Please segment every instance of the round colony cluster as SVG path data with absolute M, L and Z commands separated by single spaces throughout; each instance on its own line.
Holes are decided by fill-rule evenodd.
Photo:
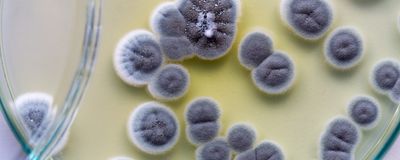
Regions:
M 32 93 L 26 93 L 18 97 L 15 101 L 15 106 L 20 119 L 28 134 L 31 139 L 39 139 L 44 133 L 54 119 L 52 111 L 53 100 L 52 96 L 45 93 L 34 92 Z M 58 153 L 62 151 L 65 147 L 68 141 L 69 137 L 68 133 L 62 137 L 60 141 L 55 147 L 52 151 L 53 155 Z M 36 140 L 32 140 L 33 142 Z
M 285 158 L 284 154 L 280 146 L 277 144 L 273 142 L 268 141 L 264 141 L 255 148 L 241 153 L 236 156 L 235 160 L 284 160 Z
M 252 149 L 256 139 L 256 131 L 250 124 L 242 123 L 236 123 L 229 128 L 227 132 L 226 138 L 217 138 L 221 126 L 219 121 L 221 112 L 218 103 L 211 98 L 205 97 L 201 97 L 190 102 L 185 111 L 186 129 L 187 140 L 198 147 L 196 151 L 196 160 L 230 160 L 232 155 L 232 151 L 239 153 L 244 153 L 241 159 L 246 160 L 245 158 L 253 154 L 258 156 L 253 158 L 254 160 L 259 159 L 269 159 L 280 160 L 284 159 L 280 148 L 276 145 L 269 142 L 264 142 L 254 149 Z
M 400 66 L 398 61 L 393 59 L 383 59 L 378 62 L 373 68 L 370 78 L 371 84 L 374 89 L 378 92 L 382 94 L 388 94 L 391 100 L 396 103 L 400 103 Z
M 206 60 L 213 60 L 224 56 L 231 47 L 237 31 L 237 19 L 240 5 L 238 0 L 221 0 L 209 1 L 177 0 L 177 2 L 171 3 L 171 2 L 160 5 L 154 12 L 151 21 L 151 26 L 154 31 L 159 34 L 161 47 L 167 58 L 174 61 L 178 61 L 193 57 L 193 55 Z
M 280 13 L 283 21 L 290 29 L 294 31 L 294 33 L 303 38 L 309 40 L 315 40 L 321 38 L 327 31 L 331 25 L 333 20 L 333 10 L 331 5 L 328 0 L 282 0 L 281 3 Z
M 238 55 L 240 63 L 246 68 L 252 70 L 252 79 L 257 88 L 264 92 L 268 94 L 282 94 L 289 90 L 293 84 L 295 77 L 295 70 L 294 66 L 293 61 L 287 54 L 280 52 L 274 52 L 271 38 L 264 33 L 260 32 L 252 32 L 247 35 L 242 41 L 240 45 Z
M 321 137 L 320 142 L 320 159 L 323 160 L 341 159 L 342 160 L 350 160 L 354 159 L 354 151 L 359 142 L 361 138 L 361 133 L 357 126 L 350 120 L 346 118 L 342 117 L 337 117 L 332 120 L 328 125 L 325 132 Z
M 252 148 L 254 143 L 256 139 L 256 134 L 255 129 L 251 126 L 247 124 L 235 124 L 229 128 L 227 135 L 227 141 L 229 145 L 234 151 L 239 152 L 237 153 L 243 152 Z
M 202 97 L 194 100 L 187 106 L 185 114 L 186 124 L 187 124 L 186 128 L 186 132 L 187 138 L 189 142 L 195 145 L 203 144 L 212 140 L 218 135 L 220 128 L 220 120 L 219 120 L 221 112 L 218 104 L 215 100 L 206 97 Z
M 365 129 L 370 129 L 374 128 L 377 124 L 379 120 L 380 116 L 380 108 L 378 102 L 373 97 L 365 96 L 358 96 L 354 98 L 353 98 L 348 107 L 348 111 L 347 111 L 350 118 L 357 124 L 361 127 Z
M 149 154 L 161 154 L 166 152 L 172 149 L 178 141 L 180 130 L 178 121 L 174 112 L 173 112 L 167 107 L 163 105 L 156 102 L 148 102 L 140 105 L 134 109 L 130 116 L 128 123 L 128 134 L 133 144 L 142 151 Z
M 135 30 L 125 36 L 119 43 L 114 55 L 114 68 L 121 79 L 126 83 L 133 86 L 147 86 L 150 93 L 155 99 L 169 101 L 178 99 L 184 96 L 188 91 L 190 82 L 190 76 L 188 71 L 181 65 L 170 64 L 164 65 L 164 58 L 159 44 L 152 33 L 144 30 Z
M 361 60 L 363 56 L 363 52 L 364 48 L 363 39 L 357 28 L 351 27 L 340 27 L 335 30 L 330 34 L 325 42 L 325 47 L 324 52 L 325 58 L 330 65 L 335 68 L 343 70 L 349 69 L 357 65 Z

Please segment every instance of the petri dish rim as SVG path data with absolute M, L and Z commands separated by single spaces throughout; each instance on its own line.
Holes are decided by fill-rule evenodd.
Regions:
M 28 159 L 39 160 L 49 158 L 51 151 L 61 138 L 67 131 L 72 123 L 75 116 L 78 110 L 79 104 L 86 89 L 95 65 L 99 43 L 101 30 L 101 20 L 103 0 L 86 0 L 86 9 L 85 22 L 80 27 L 84 30 L 83 41 L 81 47 L 80 59 L 73 76 L 67 95 L 64 100 L 62 107 L 55 120 L 43 137 L 39 139 L 36 147 L 32 147 L 29 143 L 27 136 L 23 128 L 22 123 L 16 116 L 15 110 L 11 108 L 14 101 L 14 96 L 12 84 L 9 79 L 7 65 L 5 58 L 3 35 L 4 13 L 4 0 L 0 0 L 0 59 L 0 72 L 1 70 L 0 82 L 1 86 L 0 91 L 0 109 L 11 130 L 20 144 L 24 153 L 28 155 Z

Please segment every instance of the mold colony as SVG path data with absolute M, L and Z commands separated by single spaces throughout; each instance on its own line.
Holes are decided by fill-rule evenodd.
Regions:
M 237 155 L 235 160 L 284 160 L 285 158 L 284 154 L 280 146 L 273 142 L 268 141 L 264 141 L 255 148 L 241 153 Z
M 18 97 L 15 102 L 15 105 L 18 112 L 26 128 L 31 136 L 35 136 L 41 133 L 47 125 L 51 119 L 52 115 L 51 110 L 51 106 L 53 102 L 53 98 L 51 96 L 44 93 L 28 93 Z
M 187 106 L 185 115 L 186 125 L 186 135 L 189 142 L 195 145 L 199 145 L 212 140 L 217 136 L 221 127 L 221 123 L 219 119 L 220 119 L 221 113 L 218 103 L 214 100 L 210 98 L 202 97 L 204 98 L 199 98 L 194 100 Z
M 346 118 L 342 117 L 335 118 L 329 123 L 325 132 L 321 137 L 320 152 L 320 159 L 325 160 L 337 159 L 346 160 L 350 160 L 354 159 L 354 151 L 361 138 L 361 135 L 359 130 L 355 124 Z
M 289 90 L 292 85 L 294 81 L 295 75 L 295 68 L 293 63 L 291 59 L 285 53 L 277 52 L 272 55 L 266 59 L 256 68 L 252 72 L 252 79 L 257 88 L 266 93 L 271 94 L 280 94 L 284 93 Z
M 271 38 L 264 33 L 260 32 L 252 32 L 247 35 L 241 42 L 238 55 L 241 65 L 250 70 L 252 70 L 252 78 L 253 82 L 258 89 L 268 94 L 282 94 L 289 90 L 293 84 L 295 77 L 295 68 L 292 59 L 286 54 L 278 51 L 274 51 Z
M 199 147 L 196 151 L 196 160 L 231 160 L 232 153 L 231 152 L 228 144 L 224 139 L 220 138 L 218 138 L 203 145 Z
M 189 75 L 189 73 L 183 66 L 179 65 L 172 64 L 168 64 L 168 65 L 163 66 L 154 76 L 149 84 L 148 89 L 151 95 L 157 99 L 164 100 L 175 100 L 181 98 L 188 91 L 188 87 L 190 82 Z
M 243 39 L 240 44 L 240 46 L 238 54 L 239 61 L 241 65 L 250 70 L 251 70 L 255 68 L 261 64 L 265 59 L 272 55 L 274 51 L 272 39 L 269 36 L 262 32 L 252 32 L 247 35 Z
M 151 25 L 154 31 L 158 33 L 160 37 L 160 42 L 166 56 L 171 60 L 181 60 L 192 57 L 193 54 L 202 59 L 213 60 L 221 57 L 226 54 L 231 47 L 237 31 L 236 23 L 240 5 L 238 0 L 201 1 L 179 0 L 176 2 L 163 4 L 156 9 L 151 21 Z
M 170 64 L 164 66 L 164 57 L 162 53 L 161 48 L 158 42 L 152 34 L 153 33 L 143 30 L 136 30 L 127 34 L 118 44 L 114 54 L 114 67 L 119 77 L 126 83 L 135 87 L 139 87 L 148 85 L 148 89 L 150 93 L 155 99 L 168 101 L 180 99 L 188 91 L 190 80 L 189 72 L 182 66 Z
M 349 69 L 357 65 L 360 61 L 363 56 L 363 52 L 364 48 L 363 39 L 361 35 L 357 29 L 353 27 L 342 27 L 335 29 L 327 39 L 325 43 L 324 55 L 329 64 L 335 68 L 344 70 Z
M 379 122 L 380 116 L 380 107 L 377 101 L 373 97 L 365 96 L 359 96 L 354 98 L 353 98 L 348 107 L 348 114 L 351 119 L 357 124 L 361 127 L 365 129 L 370 129 L 376 127 L 377 123 Z
M 157 71 L 162 65 L 164 63 L 164 59 L 162 55 L 161 49 L 153 34 L 145 30 L 137 30 L 129 33 L 124 37 L 119 42 L 115 51 L 114 58 L 114 67 L 119 77 L 126 83 L 133 86 L 143 86 L 149 83 L 150 80 Z
M 249 125 L 245 124 L 236 124 L 229 128 L 227 137 L 227 141 L 229 145 L 234 151 L 239 152 L 237 153 L 243 152 L 252 148 L 254 143 L 256 139 L 256 136 L 255 129 Z
M 310 40 L 316 40 L 321 38 L 327 31 L 331 25 L 333 20 L 333 11 L 332 6 L 329 1 L 325 0 L 282 0 L 281 3 L 280 13 L 282 19 L 289 28 L 297 35 L 305 39 Z
M 141 30 L 132 32 L 120 41 L 115 52 L 114 66 L 121 79 L 127 84 L 138 87 L 147 85 L 150 95 L 157 100 L 169 101 L 181 99 L 189 90 L 190 78 L 189 72 L 181 65 L 171 63 L 185 60 L 196 56 L 201 59 L 208 60 L 215 60 L 225 55 L 232 46 L 237 30 L 237 20 L 240 9 L 239 1 L 233 0 L 205 1 L 191 0 L 179 0 L 175 2 L 162 3 L 154 12 L 150 24 L 155 34 Z M 238 160 L 274 159 L 278 160 L 285 159 L 284 151 L 277 143 L 266 140 L 252 148 L 256 142 L 256 131 L 250 125 L 239 123 L 233 125 L 227 132 L 225 137 L 219 137 L 221 126 L 221 112 L 219 104 L 214 99 L 207 97 L 201 97 L 192 101 L 187 105 L 185 113 L 186 131 L 186 139 L 196 147 L 196 160 L 227 160 L 233 157 Z M 238 60 L 243 67 L 251 71 L 251 77 L 254 84 L 259 90 L 269 95 L 282 96 L 293 87 L 296 75 L 296 69 L 295 64 L 289 53 L 275 50 L 270 36 L 261 31 L 254 31 L 247 34 L 240 42 L 238 50 Z M 349 118 L 339 116 L 330 121 L 320 139 L 319 158 L 323 160 L 328 160 L 337 158 L 347 160 L 354 159 L 354 151 L 362 138 L 360 128 L 366 130 L 374 128 L 380 120 L 380 108 L 378 103 L 373 97 L 365 96 L 360 96 L 353 99 L 349 104 L 347 109 Z M 138 106 L 132 114 L 128 122 L 128 130 L 130 138 L 136 147 L 149 154 L 162 154 L 173 148 L 179 138 L 179 124 L 174 113 L 165 106 L 155 102 L 149 102 Z M 333 21 L 333 8 L 329 1 L 323 0 L 282 0 L 280 9 L 282 21 L 297 35 L 306 40 L 319 40 L 327 33 Z M 325 40 L 324 48 L 321 52 L 330 66 L 344 72 L 354 68 L 363 59 L 365 44 L 360 31 L 354 27 L 345 26 L 336 28 Z M 397 63 L 392 60 L 385 60 L 380 62 L 375 66 L 370 79 L 374 89 L 380 93 L 387 94 L 395 102 L 400 102 L 400 70 Z
M 135 146 L 144 152 L 151 154 L 159 154 L 164 153 L 172 149 L 177 142 L 179 135 L 180 128 L 175 114 L 170 109 L 163 105 L 156 102 L 148 102 L 138 106 L 132 113 L 129 119 L 128 124 L 128 134 L 131 140 Z
M 18 114 L 27 132 L 29 137 L 31 138 L 31 142 L 34 142 L 42 136 L 46 131 L 49 126 L 54 120 L 54 115 L 52 107 L 53 103 L 53 97 L 45 93 L 35 92 L 26 93 L 16 98 L 15 103 L 15 107 Z M 69 133 L 66 133 L 61 139 L 59 143 L 55 147 L 52 152 L 53 155 L 60 153 L 65 147 L 68 142 Z M 36 145 L 35 143 L 31 145 Z

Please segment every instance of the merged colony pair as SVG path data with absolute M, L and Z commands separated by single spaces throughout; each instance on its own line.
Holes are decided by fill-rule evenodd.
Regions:
M 333 18 L 333 10 L 332 6 L 328 0 L 282 0 L 281 5 L 281 16 L 286 25 L 299 36 L 308 40 L 317 40 L 324 36 L 332 24 Z M 333 67 L 342 70 L 346 70 L 352 68 L 358 64 L 362 58 L 364 48 L 363 39 L 359 31 L 354 27 L 346 26 L 344 27 L 340 27 L 334 30 L 327 38 L 325 42 L 324 54 L 327 62 Z
M 283 154 L 281 150 L 278 146 L 271 142 L 266 141 L 262 143 L 254 149 L 252 149 L 254 143 L 256 139 L 255 129 L 249 125 L 240 123 L 235 124 L 228 129 L 227 136 L 226 138 L 217 138 L 220 128 L 220 114 L 221 112 L 216 101 L 210 98 L 204 97 L 194 100 L 186 107 L 185 118 L 187 123 L 186 132 L 188 141 L 195 145 L 199 146 L 196 151 L 196 160 L 230 160 L 232 157 L 232 150 L 239 154 L 235 159 L 242 160 L 249 158 L 248 160 L 264 159 L 274 157 L 278 160 L 283 159 Z
M 369 96 L 357 96 L 352 99 L 347 107 L 347 113 L 350 118 L 344 117 L 339 116 L 330 121 L 326 130 L 321 136 L 320 145 L 320 151 L 319 156 L 321 160 L 329 160 L 333 159 L 350 160 L 354 159 L 354 151 L 358 144 L 362 138 L 360 128 L 367 130 L 374 128 L 378 124 L 380 117 L 380 108 L 378 102 L 373 98 Z
M 237 29 L 236 24 L 240 5 L 238 0 L 202 1 L 179 0 L 176 2 L 171 2 L 162 4 L 155 10 L 151 19 L 151 26 L 156 35 L 150 32 L 143 30 L 137 30 L 128 34 L 119 42 L 114 55 L 114 68 L 121 79 L 126 83 L 133 86 L 143 86 L 148 84 L 148 90 L 153 97 L 159 100 L 175 100 L 180 98 L 187 93 L 190 79 L 189 73 L 183 66 L 170 64 L 164 65 L 167 61 L 180 61 L 197 55 L 200 59 L 213 60 L 219 58 L 226 54 L 229 48 L 231 48 Z
M 180 130 L 179 124 L 175 114 L 169 108 L 162 104 L 155 102 L 148 102 L 140 105 L 132 112 L 127 125 L 129 136 L 134 145 L 144 152 L 151 154 L 162 154 L 172 149 L 178 141 Z M 195 101 L 190 104 L 186 113 L 186 117 L 187 123 L 186 132 L 190 142 L 196 144 L 204 143 L 212 140 L 217 136 L 220 128 L 220 121 L 219 123 L 220 112 L 218 104 L 213 100 L 208 98 L 204 98 Z
M 238 56 L 240 63 L 246 68 L 252 71 L 252 79 L 255 85 L 262 91 L 269 94 L 280 94 L 284 93 L 290 89 L 293 84 L 295 77 L 295 68 L 292 59 L 286 54 L 279 51 L 275 52 L 273 47 L 273 43 L 270 37 L 266 34 L 258 31 L 247 34 L 240 44 Z
M 253 147 L 256 138 L 256 134 L 254 128 L 247 124 L 235 124 L 228 129 L 227 136 L 226 138 L 216 138 L 199 146 L 196 151 L 196 160 L 231 160 L 233 156 L 232 151 L 236 152 L 235 160 L 258 160 L 263 159 L 268 160 L 272 159 L 277 160 L 284 160 L 284 155 L 280 146 L 270 141 L 264 141 L 262 142 L 254 148 Z
M 168 64 L 164 65 L 164 57 L 162 53 L 160 45 L 152 33 L 144 30 L 136 30 L 125 36 L 119 43 L 114 56 L 114 67 L 121 79 L 126 83 L 133 86 L 143 86 L 148 85 L 148 90 L 154 98 L 162 100 L 175 100 L 181 98 L 188 91 L 190 80 L 189 73 L 183 66 L 174 64 Z
M 185 114 L 186 126 L 186 136 L 189 142 L 198 147 L 196 151 L 196 159 L 201 160 L 230 160 L 232 156 L 232 150 L 238 153 L 237 159 L 242 160 L 247 158 L 256 159 L 272 157 L 278 158 L 277 160 L 283 159 L 284 155 L 279 146 L 272 142 L 266 141 L 263 142 L 253 149 L 252 148 L 256 139 L 256 134 L 254 128 L 247 124 L 238 123 L 229 128 L 226 138 L 217 138 L 221 127 L 220 118 L 221 112 L 219 108 L 219 104 L 211 98 L 205 97 L 201 97 L 190 102 L 186 108 Z M 176 116 L 168 107 L 156 102 L 149 102 L 139 105 L 132 113 L 128 122 L 128 133 L 131 140 L 135 146 L 144 152 L 150 154 L 162 154 L 172 149 L 175 145 L 179 137 L 180 128 Z

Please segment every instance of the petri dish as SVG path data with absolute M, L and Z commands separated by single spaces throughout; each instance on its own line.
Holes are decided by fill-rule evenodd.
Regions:
M 147 92 L 145 87 L 132 87 L 124 83 L 115 73 L 112 60 L 115 48 L 119 40 L 130 31 L 144 29 L 151 31 L 150 20 L 153 10 L 166 0 L 120 0 L 116 1 L 105 1 L 103 11 L 102 39 L 97 64 L 81 108 L 71 128 L 69 143 L 60 155 L 61 159 L 106 159 L 123 155 L 135 159 L 171 159 L 178 160 L 195 159 L 195 147 L 186 140 L 184 129 L 184 111 L 187 103 L 200 96 L 212 97 L 220 103 L 222 111 L 220 136 L 225 136 L 228 127 L 237 122 L 246 122 L 252 124 L 258 131 L 257 143 L 267 140 L 275 141 L 283 147 L 287 159 L 314 160 L 318 159 L 319 139 L 330 119 L 339 115 L 346 116 L 346 106 L 353 97 L 359 95 L 368 95 L 377 99 L 381 106 L 382 118 L 376 128 L 368 131 L 362 131 L 362 139 L 355 152 L 355 160 L 381 159 L 397 136 L 400 129 L 399 121 L 400 115 L 398 105 L 390 101 L 389 97 L 378 94 L 370 87 L 369 78 L 373 65 L 382 58 L 398 58 L 400 35 L 396 27 L 400 1 L 395 0 L 377 1 L 343 0 L 330 1 L 334 8 L 334 21 L 328 33 L 341 26 L 348 25 L 356 26 L 361 32 L 365 40 L 365 54 L 362 61 L 357 67 L 345 72 L 335 70 L 324 60 L 323 45 L 327 35 L 316 41 L 306 41 L 293 34 L 283 23 L 280 16 L 280 0 L 259 1 L 255 0 L 241 1 L 241 14 L 237 25 L 238 31 L 232 47 L 225 56 L 213 61 L 207 61 L 196 58 L 178 62 L 187 68 L 191 76 L 191 85 L 187 95 L 175 102 L 163 102 L 177 114 L 181 129 L 180 137 L 176 146 L 166 154 L 155 156 L 143 153 L 129 141 L 126 126 L 130 112 L 141 103 L 155 100 Z M 277 50 L 286 52 L 294 61 L 296 69 L 296 79 L 293 87 L 284 95 L 268 95 L 258 91 L 252 82 L 250 72 L 240 65 L 237 56 L 239 43 L 246 34 L 254 29 L 254 27 L 264 28 L 269 33 Z
M 0 93 L 1 97 L 0 102 L 1 110 L 21 145 L 23 153 L 30 159 L 44 159 L 54 155 L 52 151 L 60 141 L 61 137 L 68 136 L 68 128 L 73 120 L 87 83 L 94 65 L 99 32 L 99 15 L 100 1 L 93 0 L 83 1 L 51 1 L 43 0 L 35 1 L 13 0 L 1 0 L 1 60 Z M 19 104 L 45 105 L 49 110 L 45 112 L 39 111 L 38 121 L 32 118 L 36 111 L 29 111 L 29 116 L 23 115 L 22 110 L 17 104 L 18 99 L 22 99 Z M 26 121 L 36 121 L 40 127 L 32 131 Z M 23 117 L 31 117 L 27 119 Z

